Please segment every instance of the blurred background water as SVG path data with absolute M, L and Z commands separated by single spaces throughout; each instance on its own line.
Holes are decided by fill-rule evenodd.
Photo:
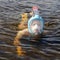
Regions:
M 60 0 L 0 0 L 0 60 L 60 60 Z M 21 45 L 24 51 L 26 51 L 26 55 L 23 57 L 18 56 L 16 53 L 16 48 L 13 44 L 13 41 L 17 33 L 17 26 L 19 22 L 20 21 L 18 16 L 20 16 L 18 15 L 24 12 L 29 12 L 31 11 L 31 7 L 35 5 L 38 5 L 40 14 L 44 19 L 46 24 L 47 22 L 48 24 L 46 25 L 45 23 L 44 30 L 47 30 L 51 33 L 45 34 L 47 35 L 42 36 L 39 42 L 32 42 L 28 40 L 28 39 L 27 37 L 24 41 L 22 38 L 22 43 Z

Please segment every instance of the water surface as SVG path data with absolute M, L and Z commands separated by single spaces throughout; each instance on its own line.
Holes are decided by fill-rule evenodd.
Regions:
M 59 4 L 60 0 L 25 0 L 27 1 L 23 0 L 16 0 L 18 1 L 12 0 L 5 0 L 7 1 L 3 0 L 0 0 L 0 60 L 60 60 L 60 2 Z M 24 12 L 29 12 L 31 11 L 31 7 L 34 5 L 38 5 L 39 7 L 40 15 L 44 18 L 45 22 L 44 30 L 50 31 L 49 32 L 49 33 L 41 37 L 41 39 L 39 39 L 39 42 L 32 42 L 28 40 L 28 38 L 20 40 L 22 41 L 21 44 L 22 47 L 25 52 L 26 50 L 26 55 L 23 57 L 18 56 L 16 53 L 16 48 L 13 44 L 13 41 L 16 35 L 18 30 L 17 31 L 17 27 L 19 22 L 20 21 L 18 16 L 20 16 L 18 15 Z M 49 24 L 46 24 L 47 23 Z

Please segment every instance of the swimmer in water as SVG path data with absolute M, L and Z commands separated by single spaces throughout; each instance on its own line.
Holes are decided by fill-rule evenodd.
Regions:
M 37 40 L 39 36 L 40 38 L 40 36 L 44 31 L 43 32 L 44 24 L 44 20 L 43 19 L 39 14 L 38 8 L 36 6 L 34 7 L 33 8 L 33 12 L 34 16 L 33 14 L 32 17 L 28 20 L 28 24 L 26 28 L 21 31 L 18 31 L 18 32 L 14 40 L 14 44 L 17 48 L 17 54 L 20 56 L 24 54 L 21 54 L 25 52 L 21 50 L 23 49 L 19 46 L 20 44 L 20 39 L 24 36 L 31 36 L 35 39 Z M 23 27 L 22 25 L 21 27 Z

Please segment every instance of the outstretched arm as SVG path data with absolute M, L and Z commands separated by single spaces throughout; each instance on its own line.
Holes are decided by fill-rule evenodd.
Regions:
M 27 33 L 28 35 L 28 29 L 24 29 L 23 31 L 18 31 L 18 32 L 14 40 L 14 44 L 16 47 L 16 51 L 18 56 L 23 56 L 26 52 L 22 50 L 22 47 L 18 45 L 20 45 L 20 41 L 19 41 L 21 37 Z
M 23 34 L 22 31 L 18 31 L 18 32 L 14 40 L 14 45 L 17 46 L 20 44 L 19 39 L 23 36 L 24 32 Z
M 22 37 L 24 35 L 28 35 L 28 29 L 27 28 L 21 31 L 18 31 L 18 32 L 14 40 L 14 45 L 16 46 L 20 45 L 20 41 L 19 41 Z
M 33 12 L 29 12 L 31 13 L 24 13 L 19 15 L 19 19 L 22 21 L 19 22 L 18 29 L 24 30 L 23 29 L 27 28 L 27 24 L 28 20 L 33 14 Z

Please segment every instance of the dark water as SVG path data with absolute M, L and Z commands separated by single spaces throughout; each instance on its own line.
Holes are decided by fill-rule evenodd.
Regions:
M 0 60 L 60 60 L 60 0 L 20 0 L 14 1 L 16 0 L 2 0 L 2 1 L 0 0 Z M 21 13 L 29 11 L 28 12 L 32 11 L 31 10 L 31 7 L 34 5 L 38 5 L 40 10 L 38 11 L 40 11 L 40 15 L 44 18 L 45 22 L 44 30 L 46 30 L 50 32 L 44 36 L 42 36 L 39 42 L 32 42 L 27 39 L 23 40 L 22 39 L 22 43 L 21 45 L 24 51 L 26 51 L 26 55 L 22 57 L 21 57 L 16 54 L 16 48 L 13 44 L 13 41 L 16 35 L 18 30 L 17 31 L 18 22 L 19 24 L 19 19 L 18 15 Z M 46 24 L 47 23 L 49 24 Z

